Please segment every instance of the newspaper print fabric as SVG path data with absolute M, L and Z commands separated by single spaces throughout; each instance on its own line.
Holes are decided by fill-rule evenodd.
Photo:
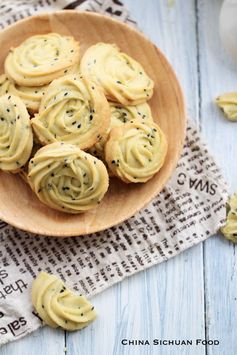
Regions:
M 210 155 L 206 146 L 200 139 L 200 134 L 193 122 L 189 122 L 184 149 L 176 170 L 165 188 L 148 206 L 133 217 L 123 223 L 108 230 L 91 235 L 65 239 L 51 238 L 30 234 L 16 229 L 0 221 L 0 344 L 17 339 L 35 330 L 43 324 L 32 308 L 30 294 L 32 281 L 41 270 L 56 274 L 60 277 L 73 289 L 90 297 L 119 281 L 131 275 L 168 259 L 204 240 L 215 233 L 223 223 L 225 218 L 225 205 L 227 198 L 226 184 L 214 160 Z M 119 0 L 89 0 L 85 1 L 81 0 L 70 1 L 66 0 L 3 0 L 0 6 L 1 29 L 22 18 L 38 13 L 53 11 L 61 9 L 71 9 L 78 8 L 83 10 L 100 12 L 114 17 L 135 26 L 135 23 Z

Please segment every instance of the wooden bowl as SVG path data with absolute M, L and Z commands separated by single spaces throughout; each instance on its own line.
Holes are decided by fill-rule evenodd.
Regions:
M 124 51 L 140 62 L 148 74 L 155 82 L 154 94 L 149 103 L 151 107 L 154 119 L 160 126 L 166 135 L 168 142 L 168 153 L 163 168 L 151 180 L 144 184 L 125 184 L 116 179 L 111 179 L 109 190 L 101 204 L 93 210 L 82 214 L 72 215 L 56 211 L 42 204 L 23 180 L 18 176 L 0 172 L 0 219 L 22 230 L 44 235 L 63 237 L 87 234 L 103 230 L 122 222 L 136 213 L 152 200 L 161 190 L 175 168 L 181 152 L 185 136 L 186 119 L 183 96 L 179 84 L 171 67 L 159 49 L 140 33 L 124 24 L 107 17 L 93 13 L 70 11 L 66 10 L 50 14 L 46 14 L 30 17 L 10 26 L 0 33 L 0 72 L 3 72 L 4 61 L 10 48 L 18 45 L 27 38 L 33 35 L 51 32 L 74 36 L 81 43 L 81 55 L 90 46 L 100 41 L 115 43 Z

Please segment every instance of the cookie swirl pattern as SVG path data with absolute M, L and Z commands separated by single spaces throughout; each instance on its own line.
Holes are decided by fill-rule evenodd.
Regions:
M 54 328 L 60 327 L 70 331 L 82 329 L 92 322 L 97 316 L 93 306 L 83 295 L 77 295 L 67 289 L 63 282 L 55 276 L 45 272 L 41 272 L 33 282 L 32 289 L 32 302 L 35 309 L 43 321 L 48 325 Z
M 139 120 L 126 123 L 120 127 L 113 128 L 110 133 L 109 139 L 106 144 L 105 149 L 105 157 L 109 168 L 115 176 L 127 183 L 147 182 L 162 166 L 164 162 L 167 150 L 167 142 L 164 134 L 158 126 L 158 125 L 152 122 L 141 123 Z
M 110 112 L 109 105 L 102 91 L 97 88 L 96 85 L 78 75 L 68 75 L 54 81 L 50 84 L 40 105 L 39 114 L 34 117 L 31 122 L 36 135 L 40 142 L 44 145 L 55 142 L 60 141 L 76 145 L 82 149 L 88 149 L 101 139 L 103 135 L 106 131 L 109 125 L 110 119 Z
M 38 111 L 39 109 L 40 104 L 41 100 L 43 97 L 48 86 L 49 85 L 47 85 L 36 87 L 19 86 L 10 81 L 4 73 L 0 77 L 0 96 L 1 96 L 7 93 L 20 97 L 26 106 L 26 107 L 30 113 L 34 113 Z
M 141 65 L 135 60 L 126 54 L 120 51 L 120 50 L 115 44 L 99 43 L 98 44 L 91 46 L 85 53 L 81 61 L 80 67 L 82 74 L 93 80 L 99 85 L 101 85 L 108 99 L 112 101 L 118 102 L 124 105 L 134 105 L 142 103 L 150 99 L 153 93 L 154 82 L 148 76 Z
M 48 34 L 31 36 L 23 42 L 17 47 L 12 49 L 5 60 L 5 72 L 10 79 L 19 85 L 28 86 L 39 86 L 47 84 L 56 78 L 65 75 L 70 68 L 79 62 L 79 44 L 73 37 L 65 36 L 55 33 L 50 33 Z
M 142 122 L 153 121 L 151 110 L 148 104 L 144 103 L 139 105 L 129 106 L 119 105 L 113 102 L 109 102 L 111 113 L 110 127 L 108 128 L 107 132 L 103 135 L 102 139 L 91 148 L 89 150 L 90 153 L 104 160 L 104 150 L 106 142 L 108 139 L 110 130 L 115 127 L 121 126 L 125 123 L 136 119 Z
M 66 144 L 57 142 L 46 146 L 38 150 L 34 157 L 30 160 L 28 178 L 30 184 L 33 190 L 42 202 L 50 207 L 60 211 L 71 213 L 77 213 L 89 210 L 97 206 L 104 196 L 108 188 L 108 174 L 105 166 L 102 161 L 83 151 L 74 145 Z
M 33 144 L 33 137 L 29 115 L 24 104 L 21 99 L 13 95 L 6 94 L 0 97 L 0 169 L 5 171 L 16 172 L 27 162 L 30 156 Z

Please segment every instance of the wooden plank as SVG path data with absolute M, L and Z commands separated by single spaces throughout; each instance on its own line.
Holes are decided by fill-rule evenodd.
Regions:
M 237 143 L 236 139 L 237 131 L 237 125 L 229 122 L 223 118 L 222 113 L 217 109 L 213 103 L 213 99 L 220 94 L 227 91 L 237 91 L 237 66 L 233 64 L 223 48 L 219 38 L 218 29 L 218 19 L 222 0 L 210 1 L 204 1 L 198 0 L 199 24 L 199 36 L 201 99 L 201 116 L 203 131 L 218 162 L 222 168 L 233 192 L 237 185 L 237 171 L 235 163 L 236 159 Z M 233 244 L 226 241 L 220 235 L 205 242 L 205 251 L 204 255 L 205 265 L 206 314 L 207 328 L 207 337 L 211 339 L 217 339 L 221 342 L 219 346 L 207 346 L 207 355 L 232 354 L 236 354 L 237 344 L 236 330 L 237 318 L 236 305 L 237 285 L 236 248 Z
M 17 341 L 4 345 L 0 350 L 0 355 L 48 355 L 46 354 L 55 355 L 65 355 L 64 349 L 65 347 L 65 336 L 63 330 L 56 329 L 52 329 L 48 327 L 43 327 L 21 339 Z
M 67 333 L 67 346 L 68 354 L 86 355 L 91 354 L 104 355 L 110 354 L 141 355 L 158 353 L 162 355 L 172 354 L 193 355 L 205 355 L 205 347 L 186 346 L 181 348 L 173 346 L 122 346 L 121 339 L 147 339 L 151 341 L 155 338 L 160 339 L 192 339 L 205 338 L 203 282 L 203 262 L 202 246 L 199 245 L 167 262 L 130 278 L 100 294 L 92 300 L 97 308 L 100 315 L 98 320 L 89 328 L 77 333 Z M 177 0 L 170 8 L 168 1 L 161 2 L 154 0 L 147 1 L 143 0 L 125 0 L 124 3 L 128 5 L 143 31 L 160 47 L 169 59 L 177 73 L 185 92 L 189 116 L 198 120 L 198 86 L 197 67 L 195 5 L 194 1 L 187 2 L 184 8 L 182 0 Z

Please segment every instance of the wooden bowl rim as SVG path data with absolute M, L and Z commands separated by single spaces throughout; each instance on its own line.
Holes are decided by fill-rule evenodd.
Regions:
M 148 38 L 141 32 L 126 23 L 117 20 L 113 18 L 99 13 L 76 10 L 58 10 L 60 11 L 49 12 L 45 12 L 27 17 L 12 24 L 0 31 L 0 35 L 1 35 L 15 27 L 38 18 L 49 20 L 51 16 L 70 14 L 89 17 L 90 18 L 101 18 L 108 22 L 111 22 L 123 27 L 128 31 L 132 31 L 141 38 L 155 48 L 157 53 L 165 63 L 171 74 L 176 85 L 176 91 L 179 95 L 180 102 L 179 100 L 180 111 L 183 112 L 182 131 L 182 137 L 179 137 L 179 145 L 176 149 L 172 160 L 172 164 L 169 164 L 166 175 L 167 177 L 165 181 L 157 187 L 157 191 L 155 191 L 146 198 L 144 200 L 142 204 L 139 204 L 139 207 L 133 209 L 132 212 L 125 217 L 123 216 L 114 223 L 109 223 L 106 227 L 102 226 L 101 227 L 91 226 L 88 232 L 85 233 L 75 232 L 68 233 L 64 231 L 48 232 L 32 227 L 28 228 L 22 223 L 18 223 L 2 214 L 0 209 L 0 219 L 14 227 L 30 233 L 39 234 L 43 236 L 58 237 L 69 237 L 92 234 L 111 228 L 120 224 L 133 216 L 148 205 L 162 190 L 170 178 L 176 167 L 182 152 L 186 135 L 187 121 L 187 115 L 184 94 L 177 77 L 171 65 L 166 57 L 160 49 Z

